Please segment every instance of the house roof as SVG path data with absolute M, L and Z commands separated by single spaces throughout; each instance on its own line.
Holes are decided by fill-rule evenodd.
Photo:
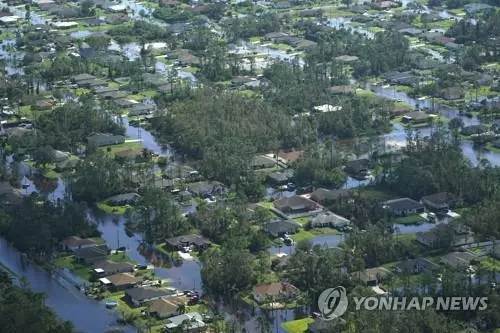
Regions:
M 184 236 L 180 236 L 167 239 L 166 241 L 170 246 L 174 246 L 175 247 L 187 243 L 193 244 L 197 246 L 201 246 L 210 244 L 210 242 L 205 238 L 199 235 L 182 235 Z
M 403 117 L 407 119 L 414 120 L 421 120 L 425 119 L 430 118 L 430 115 L 423 111 L 413 111 L 415 112 L 410 112 L 404 115 Z
M 446 205 L 455 200 L 455 195 L 452 194 L 447 192 L 439 192 L 441 193 L 437 193 L 430 195 L 425 196 L 421 198 L 422 202 L 437 206 Z
M 129 269 L 133 269 L 134 267 L 135 266 L 129 263 L 119 263 L 108 260 L 104 260 L 99 262 L 92 265 L 93 269 L 101 269 L 105 272 L 110 272 Z
M 349 225 L 350 224 L 350 220 L 341 216 L 338 215 L 331 212 L 326 212 L 328 213 L 323 213 L 316 216 L 312 219 L 312 225 L 317 225 L 315 224 L 321 225 L 330 224 L 334 226 L 340 227 Z
M 300 228 L 300 224 L 292 220 L 280 220 L 278 221 L 273 221 L 265 223 L 264 222 L 263 229 L 264 231 L 269 233 L 272 234 L 291 233 L 295 232 Z
M 455 267 L 459 266 L 464 267 L 469 266 L 472 260 L 473 261 L 478 259 L 478 257 L 477 256 L 469 252 L 451 252 L 441 257 L 441 262 L 442 262 L 447 265 Z
M 131 298 L 137 301 L 143 301 L 154 298 L 158 298 L 163 296 L 167 296 L 172 294 L 172 292 L 170 291 L 163 290 L 158 288 L 148 287 L 138 287 L 136 288 L 132 288 L 125 291 L 125 294 Z
M 111 275 L 105 278 L 112 284 L 115 286 L 133 285 L 134 284 L 138 283 L 139 281 L 135 276 L 129 273 L 119 273 L 117 274 Z
M 253 291 L 257 294 L 264 296 L 268 295 L 269 296 L 278 296 L 284 293 L 290 293 L 288 292 L 296 293 L 300 290 L 292 284 L 287 282 L 274 282 L 276 283 L 272 283 L 255 286 Z
M 179 305 L 184 304 L 187 300 L 185 296 L 166 296 L 168 297 L 163 297 L 159 299 L 149 302 L 148 312 L 152 313 L 156 313 L 161 316 L 167 315 L 171 313 L 175 313 L 179 307 Z
M 107 202 L 113 203 L 117 203 L 128 202 L 137 200 L 141 197 L 139 194 L 135 193 L 123 193 L 125 194 L 121 194 L 113 196 L 105 200 Z
M 99 245 L 97 246 L 78 249 L 75 250 L 75 256 L 80 258 L 87 259 L 99 257 L 103 256 L 107 256 L 109 252 L 109 248 L 105 245 Z
M 124 139 L 124 137 L 120 135 L 116 135 L 109 133 L 95 133 L 87 137 L 88 140 L 93 141 L 99 141 L 113 139 Z
M 281 210 L 288 207 L 294 209 L 292 208 L 305 207 L 303 208 L 314 206 L 319 206 L 317 203 L 311 200 L 301 196 L 295 195 L 296 196 L 289 197 L 285 197 L 278 200 L 274 201 L 273 205 L 278 209 Z
M 343 55 L 335 58 L 335 60 L 345 62 L 350 62 L 357 61 L 359 58 L 357 56 Z
M 369 169 L 371 166 L 372 162 L 368 159 L 357 159 L 359 160 L 354 160 L 346 162 L 345 166 L 347 169 L 358 170 L 365 169 Z
M 351 196 L 351 192 L 350 190 L 342 189 L 338 189 L 330 190 L 323 188 L 319 188 L 312 192 L 310 196 L 312 200 L 318 201 L 331 200 L 336 200 L 340 198 L 347 197 Z
M 170 322 L 165 325 L 166 328 L 171 329 L 175 328 L 183 324 L 183 322 L 187 322 L 188 323 L 189 329 L 201 328 L 205 326 L 205 323 L 203 322 L 202 317 L 199 313 L 195 312 L 190 312 L 192 313 L 186 313 L 178 316 L 172 317 L 168 319 L 169 321 Z
M 79 246 L 95 244 L 97 243 L 94 240 L 90 239 L 87 238 L 83 239 L 77 236 L 70 236 L 61 241 L 62 244 L 68 246 L 72 247 L 73 246 Z
M 287 162 L 294 162 L 296 161 L 302 156 L 303 152 L 301 151 L 293 151 L 287 152 L 283 151 L 279 151 L 278 154 L 278 156 Z
M 276 163 L 276 159 L 273 158 L 265 155 L 257 155 L 252 159 L 251 164 L 253 166 L 274 166 Z
M 408 198 L 404 197 L 406 198 L 401 198 L 389 200 L 385 202 L 384 201 L 384 206 L 392 210 L 408 210 L 419 209 L 424 208 L 422 204 L 412 199 Z
M 329 88 L 328 89 L 329 92 L 333 94 L 350 94 L 355 92 L 355 91 L 354 87 L 347 85 L 338 85 L 336 86 L 332 86 Z
M 410 272 L 414 271 L 415 267 L 419 266 L 424 268 L 424 270 L 431 271 L 435 271 L 439 269 L 438 265 L 425 258 L 419 258 L 417 259 L 410 259 L 404 260 L 397 264 L 397 266 L 401 271 L 406 272 L 404 271 Z
M 90 79 L 94 79 L 96 78 L 92 75 L 85 73 L 81 73 L 83 74 L 79 74 L 72 77 L 72 80 L 76 82 L 90 80 Z
M 377 267 L 373 268 L 369 268 L 364 270 L 365 271 L 357 272 L 353 272 L 352 275 L 353 277 L 362 281 L 366 283 L 370 281 L 383 279 L 389 276 L 391 273 L 390 271 L 383 267 Z

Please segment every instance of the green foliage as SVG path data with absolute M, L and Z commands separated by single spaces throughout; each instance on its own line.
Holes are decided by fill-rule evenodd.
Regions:
M 0 230 L 4 236 L 14 244 L 16 248 L 21 251 L 33 254 L 50 254 L 62 239 L 72 235 L 78 235 L 82 237 L 91 237 L 99 235 L 94 225 L 88 223 L 86 219 L 86 206 L 75 202 L 63 202 L 56 204 L 48 201 L 44 201 L 34 194 L 21 203 L 21 204 L 15 212 L 5 221 Z
M 50 333 L 73 333 L 74 331 L 71 322 L 60 322 L 44 303 L 44 297 L 42 294 L 31 292 L 23 283 L 21 287 L 13 283 L 12 279 L 5 271 L 0 271 L 0 326 L 4 332 L 16 333 L 27 332 Z
M 168 197 L 162 189 L 154 188 L 146 188 L 140 200 L 135 206 L 127 223 L 128 230 L 143 232 L 145 241 L 150 244 L 161 243 L 166 239 L 186 233 L 190 228 L 176 206 L 172 199 Z
M 278 15 L 274 13 L 265 13 L 259 16 L 251 15 L 244 17 L 240 17 L 232 18 L 224 22 L 224 28 L 228 36 L 229 40 L 245 39 L 254 36 L 263 36 L 268 33 L 275 32 L 280 30 L 281 24 Z

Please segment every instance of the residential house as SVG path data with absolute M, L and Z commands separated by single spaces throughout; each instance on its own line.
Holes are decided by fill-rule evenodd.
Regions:
M 83 74 L 79 74 L 72 77 L 71 79 L 74 83 L 78 83 L 78 82 L 90 80 L 95 78 L 94 76 L 86 73 L 81 73 Z
M 166 296 L 150 302 L 146 311 L 148 315 L 153 316 L 161 320 L 171 317 L 177 314 L 179 314 L 179 310 L 182 305 L 186 304 L 187 300 L 186 296 L 171 295 L 173 296 Z
M 100 277 L 103 277 L 119 273 L 130 273 L 134 272 L 134 265 L 129 263 L 121 262 L 115 262 L 108 260 L 102 260 L 92 265 L 93 270 L 94 274 Z
M 469 267 L 470 265 L 479 264 L 479 257 L 470 252 L 452 252 L 440 257 L 440 261 L 444 264 L 451 267 L 461 269 Z
M 128 112 L 129 116 L 131 116 L 148 115 L 153 113 L 156 109 L 156 105 L 148 103 L 138 103 L 133 105 L 132 106 Z
M 332 87 L 328 88 L 328 92 L 334 95 L 351 95 L 355 93 L 355 88 L 351 86 L 347 85 L 338 85 L 336 86 L 330 86 Z
M 127 150 L 122 150 L 115 153 L 115 158 L 126 160 L 134 160 L 139 157 L 143 156 L 143 151 L 142 151 L 138 149 L 125 149 Z
M 492 6 L 485 3 L 469 3 L 464 6 L 465 11 L 470 15 L 473 15 L 479 12 L 489 11 L 494 10 L 495 7 Z
M 36 107 L 41 110 L 49 110 L 53 108 L 56 104 L 56 103 L 50 100 L 44 99 L 36 102 Z
M 88 44 L 86 43 L 82 43 L 79 49 L 79 54 L 82 58 L 89 59 L 94 59 L 98 57 L 99 56 L 96 50 Z M 85 83 L 86 81 L 86 85 L 81 85 L 82 83 L 83 82 L 77 83 L 83 87 L 93 87 L 98 85 L 92 85 L 92 83 L 97 82 L 101 82 L 99 81 L 93 81 L 99 79 L 90 79 L 92 80 L 84 81 Z M 105 84 L 100 84 L 103 85 Z
M 10 183 L 9 181 L 0 181 L 0 197 L 2 205 L 7 206 L 15 205 L 21 203 L 23 200 L 23 195 L 21 190 L 13 187 Z
M 383 207 L 389 211 L 392 214 L 396 216 L 405 216 L 423 213 L 425 210 L 424 205 L 412 199 L 408 198 L 399 198 L 397 199 L 390 200 L 383 203 Z
M 315 318 L 314 322 L 308 325 L 307 332 L 308 333 L 326 333 L 339 332 L 342 330 L 341 326 L 345 326 L 346 322 L 345 320 L 341 318 L 337 318 L 333 320 L 324 320 L 321 318 Z
M 278 157 L 287 164 L 293 163 L 295 162 L 302 156 L 303 152 L 304 151 L 293 151 L 295 150 L 289 151 L 284 151 L 282 150 L 278 152 Z
M 334 59 L 337 61 L 349 63 L 350 62 L 354 62 L 360 59 L 356 56 L 346 55 L 341 55 L 343 56 L 338 56 Z
M 383 78 L 389 82 L 393 84 L 401 85 L 414 86 L 418 84 L 418 79 L 415 75 L 410 72 L 390 72 L 382 75 Z
M 115 135 L 108 133 L 97 133 L 90 135 L 87 139 L 88 143 L 96 146 L 99 147 L 110 145 L 114 145 L 121 144 L 125 142 L 125 137 L 121 135 Z
M 344 228 L 350 225 L 350 220 L 343 217 L 335 214 L 331 212 L 327 212 L 316 215 L 311 221 L 311 225 L 313 228 L 330 227 L 339 229 Z
M 252 159 L 251 163 L 251 167 L 254 169 L 259 169 L 272 168 L 276 166 L 277 162 L 275 158 L 265 155 L 257 155 Z
M 460 225 L 455 225 L 455 223 L 451 223 L 447 224 L 439 224 L 434 228 L 426 232 L 418 232 L 416 235 L 416 240 L 423 245 L 432 248 L 446 248 L 470 244 L 474 242 L 474 238 L 468 229 L 460 227 Z
M 107 82 L 101 79 L 92 79 L 84 81 L 80 81 L 76 84 L 80 87 L 83 88 L 91 88 L 99 86 L 104 86 L 108 83 Z
M 199 313 L 195 312 L 189 312 L 191 313 L 186 313 L 178 316 L 172 317 L 168 319 L 168 323 L 164 325 L 164 327 L 167 333 L 178 332 L 179 328 L 181 327 L 182 332 L 190 333 L 193 332 L 200 332 L 204 331 L 206 325 L 205 324 L 202 317 Z
M 421 198 L 420 202 L 429 210 L 433 212 L 446 212 L 455 204 L 457 200 L 456 196 L 450 193 L 446 192 L 442 192 L 434 194 L 425 196 Z
M 92 240 L 93 239 L 85 238 L 83 239 L 77 236 L 70 236 L 61 241 L 61 243 L 63 250 L 70 251 L 75 251 L 75 250 L 84 248 L 93 247 L 98 245 L 96 241 Z
M 195 195 L 201 197 L 206 197 L 212 195 L 221 195 L 227 191 L 225 185 L 217 181 L 202 181 L 188 184 L 188 190 Z
M 367 286 L 376 286 L 382 281 L 388 278 L 391 274 L 391 272 L 385 268 L 381 267 L 376 267 L 374 268 L 370 268 L 363 271 L 357 272 L 353 272 L 351 276 L 353 279 L 359 281 L 363 283 Z
M 309 212 L 323 208 L 319 204 L 311 200 L 304 197 L 295 195 L 296 196 L 282 198 L 273 202 L 274 208 L 281 212 L 285 214 L 295 214 Z
M 206 249 L 211 246 L 210 241 L 203 237 L 199 235 L 185 235 L 183 236 L 174 237 L 166 240 L 166 244 L 170 249 L 175 250 L 182 250 L 187 247 L 187 248 L 191 248 L 197 251 L 202 251 Z
M 434 273 L 439 270 L 439 266 L 431 261 L 427 259 L 423 258 L 417 259 L 410 259 L 404 260 L 397 264 L 395 269 L 398 273 L 409 274 L 418 274 L 427 272 L 430 273 Z
M 148 302 L 159 299 L 163 297 L 168 296 L 172 294 L 172 292 L 152 287 L 138 287 L 125 290 L 125 297 L 130 304 L 137 307 L 142 305 Z
M 297 232 L 301 226 L 296 222 L 292 220 L 279 220 L 277 221 L 273 221 L 264 223 L 263 227 L 263 231 L 274 237 L 279 237 L 285 234 L 293 234 Z
M 255 286 L 253 289 L 252 295 L 255 301 L 260 304 L 263 304 L 267 302 L 284 301 L 292 299 L 298 296 L 300 292 L 297 287 L 287 282 L 276 282 Z
M 99 279 L 102 285 L 114 291 L 123 290 L 127 289 L 132 288 L 137 285 L 139 281 L 133 274 L 129 273 L 119 273 L 104 277 Z
M 106 259 L 110 252 L 109 248 L 105 245 L 99 245 L 97 246 L 82 248 L 74 250 L 75 256 L 77 260 L 86 264 L 93 264 L 102 261 Z
M 341 199 L 346 199 L 352 197 L 352 191 L 345 189 L 338 189 L 330 190 L 322 188 L 319 188 L 310 194 L 310 199 L 322 205 L 334 202 Z
M 464 127 L 461 130 L 461 134 L 465 136 L 478 135 L 488 132 L 488 127 L 484 125 L 480 124 L 476 125 L 472 125 Z
M 286 169 L 288 170 L 272 172 L 266 176 L 266 181 L 272 185 L 275 186 L 280 185 L 284 185 L 288 183 L 292 180 L 294 175 L 294 171 L 291 169 Z
M 418 124 L 429 122 L 431 118 L 431 115 L 423 111 L 414 111 L 404 115 L 401 120 L 405 123 L 409 123 Z
M 129 108 L 137 104 L 139 104 L 139 102 L 135 101 L 135 100 L 123 98 L 119 98 L 119 99 L 114 100 L 114 102 L 118 107 L 123 108 Z
M 451 88 L 446 88 L 441 91 L 441 97 L 446 100 L 455 100 L 463 98 L 465 95 L 465 91 L 463 88 L 457 87 L 449 87 Z
M 134 205 L 141 197 L 139 194 L 135 193 L 123 193 L 125 194 L 121 194 L 113 196 L 105 200 L 106 203 L 113 206 L 115 206 Z
M 359 179 L 363 180 L 367 178 L 370 174 L 370 170 L 373 166 L 373 164 L 370 160 L 366 159 L 357 159 L 359 160 L 355 160 L 347 162 L 344 168 L 344 171 L 351 176 L 356 179 Z

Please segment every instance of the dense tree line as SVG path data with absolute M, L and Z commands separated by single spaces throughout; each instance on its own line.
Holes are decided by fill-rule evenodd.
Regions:
M 295 125 L 291 125 L 291 118 L 280 110 L 259 99 L 247 98 L 232 92 L 209 89 L 199 89 L 191 98 L 173 103 L 170 107 L 169 114 L 150 123 L 159 136 L 172 143 L 176 150 L 181 154 L 201 161 L 200 166 L 207 176 L 232 184 L 238 181 L 240 175 L 244 174 L 249 168 L 249 162 L 255 153 L 275 150 L 280 147 L 299 147 L 306 143 L 313 137 L 311 127 L 305 122 L 297 121 Z
M 255 36 L 263 36 L 268 33 L 280 31 L 281 25 L 279 16 L 275 13 L 265 13 L 261 15 L 252 15 L 241 17 L 230 18 L 223 22 L 223 26 L 226 35 L 229 41 L 235 41 L 239 39 L 244 39 Z
M 86 205 L 68 201 L 61 201 L 54 203 L 47 201 L 35 194 L 33 194 L 12 211 L 2 214 L 0 220 L 0 234 L 4 236 L 15 245 L 18 250 L 34 255 L 38 255 L 42 256 L 51 254 L 61 240 L 72 235 L 79 235 L 83 237 L 91 237 L 99 235 L 95 226 L 89 223 L 86 219 Z

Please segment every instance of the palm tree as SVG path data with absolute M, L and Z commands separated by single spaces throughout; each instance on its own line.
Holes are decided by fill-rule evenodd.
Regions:
M 178 305 L 176 312 L 180 315 L 186 313 L 186 304 L 184 303 L 182 303 Z

